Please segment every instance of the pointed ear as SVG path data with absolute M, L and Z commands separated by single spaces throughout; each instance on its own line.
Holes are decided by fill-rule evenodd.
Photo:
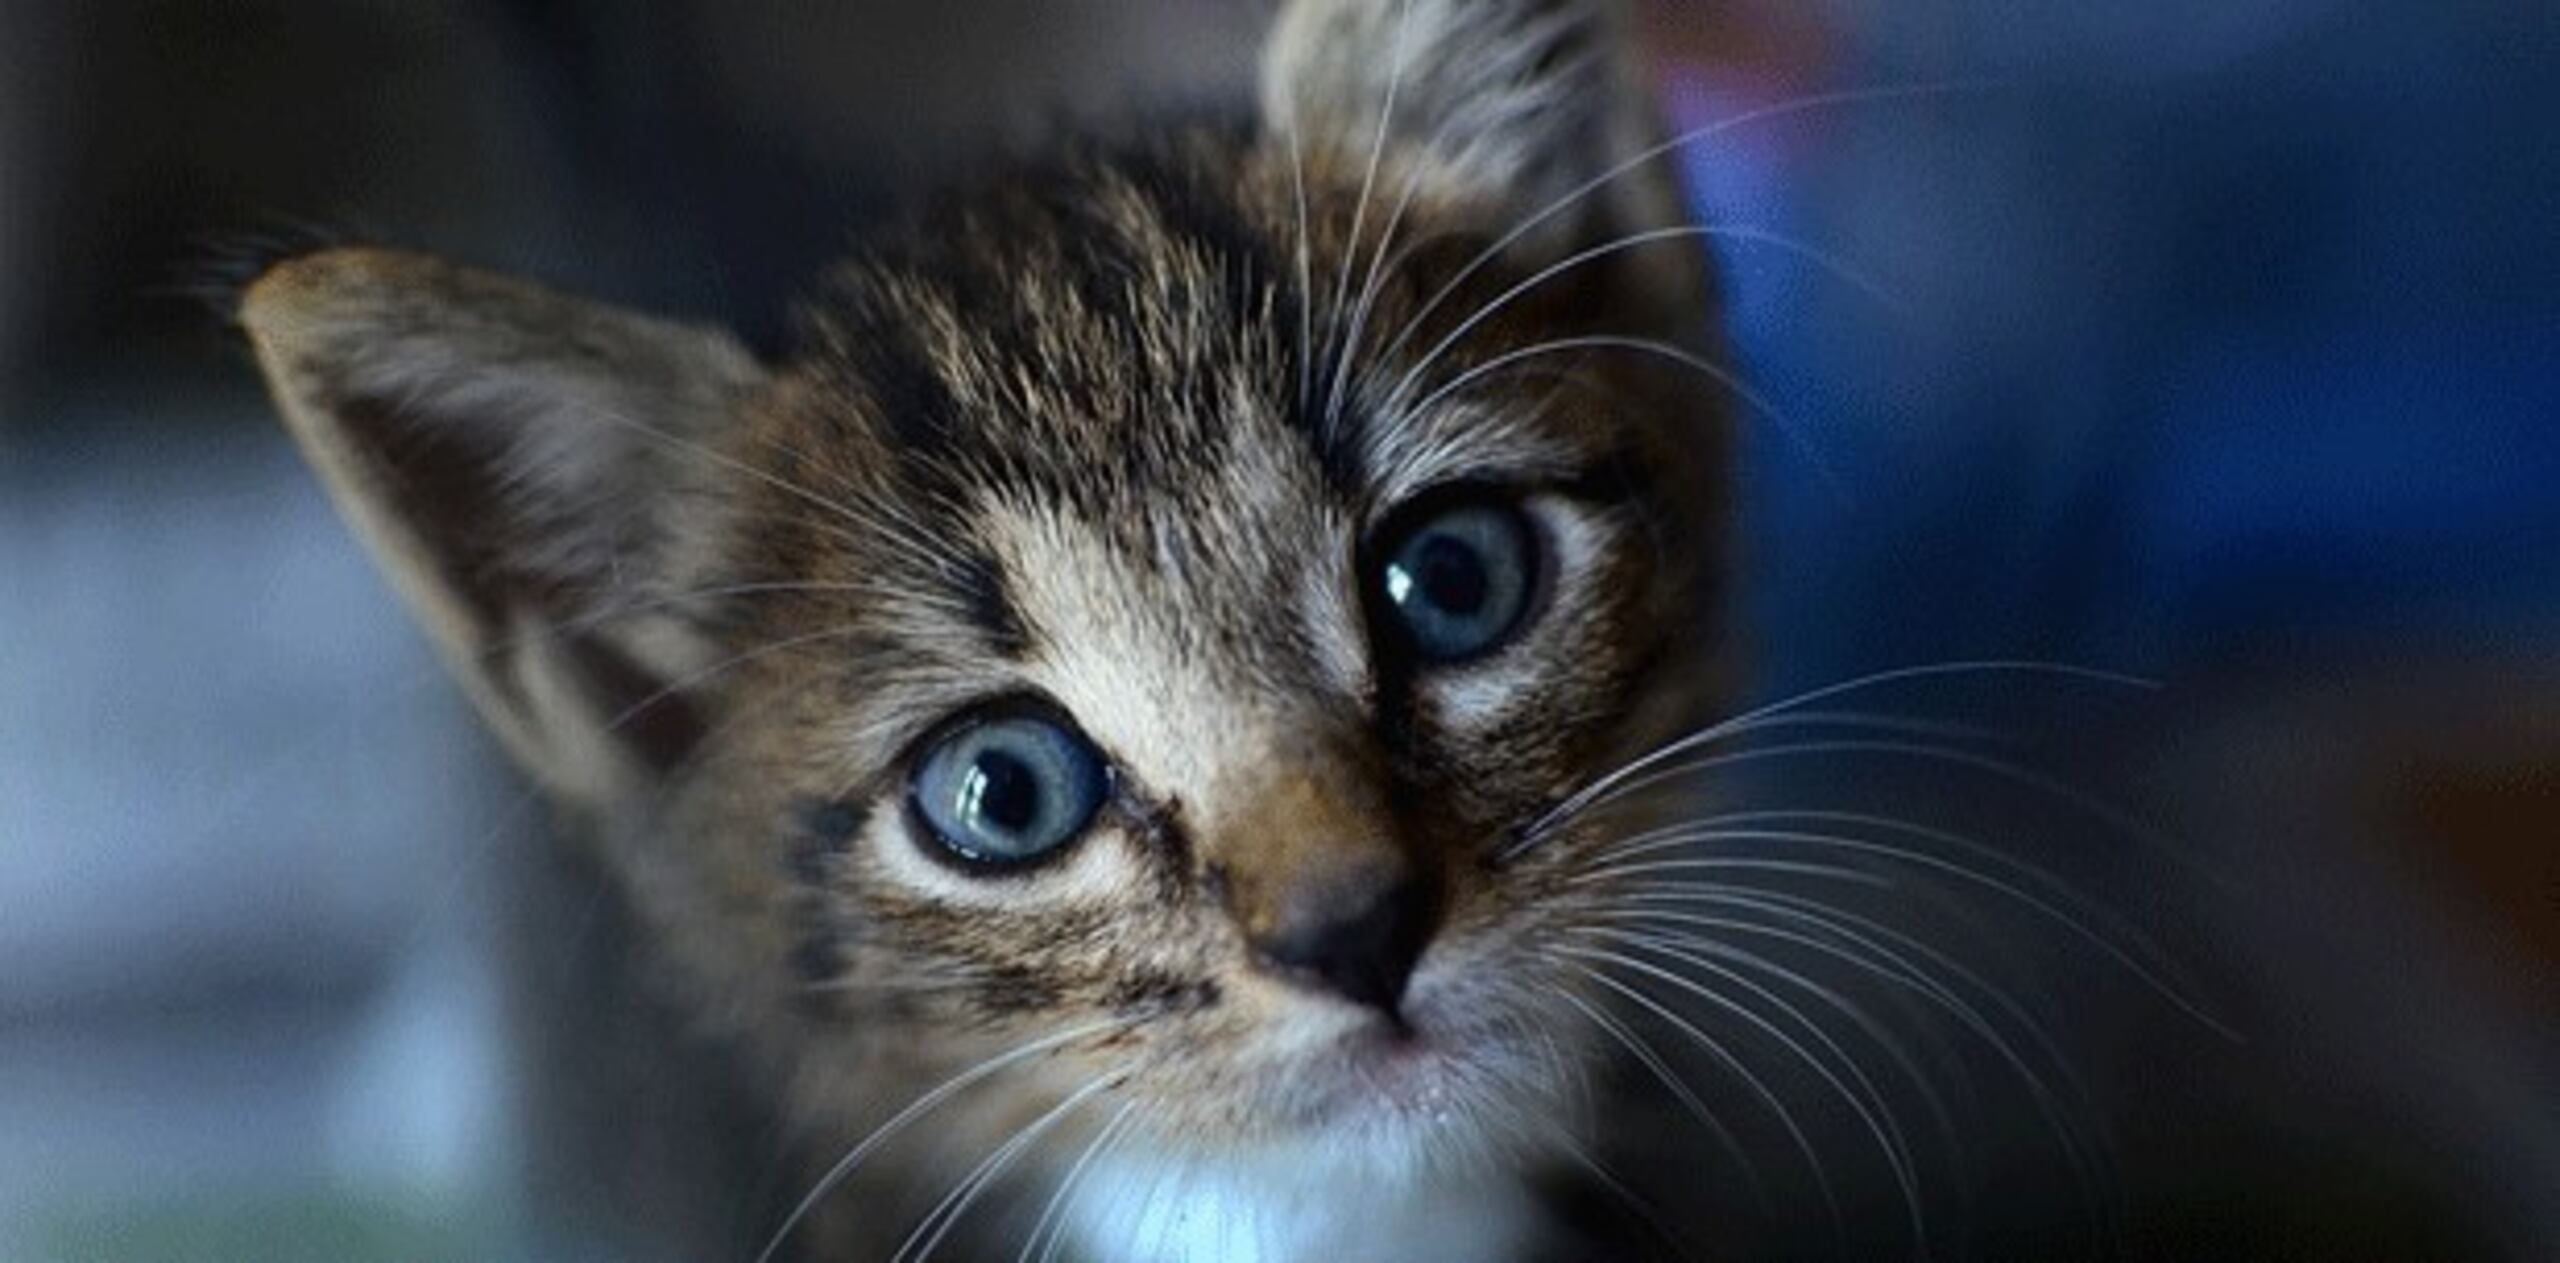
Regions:
M 683 759 L 700 735 L 700 720 L 682 688 L 708 657 L 708 645 L 664 600 L 691 582 L 682 548 L 716 514 L 718 465 L 705 445 L 763 377 L 758 364 L 729 336 L 609 309 L 518 282 L 403 253 L 346 247 L 294 258 L 269 268 L 244 290 L 238 314 L 289 428 L 330 492 L 509 747 L 550 789 L 590 806 Z
M 1304 143 L 1364 159 L 1383 131 L 1386 144 L 1418 160 L 1463 198 L 1507 211 L 1514 222 L 1545 211 L 1593 180 L 1610 178 L 1524 235 L 1534 245 L 1581 241 L 1683 221 L 1672 162 L 1648 161 L 1618 176 L 1610 173 L 1660 139 L 1655 117 L 1634 52 L 1625 5 L 1614 0 L 1287 0 L 1264 50 L 1260 96 L 1266 125 Z

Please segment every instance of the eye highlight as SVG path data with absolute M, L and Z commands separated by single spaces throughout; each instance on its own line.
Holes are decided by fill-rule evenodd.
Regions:
M 995 868 L 1021 866 L 1047 857 L 1083 834 L 1108 793 L 1105 762 L 1089 741 L 1066 724 L 1043 715 L 1013 712 L 969 719 L 933 741 L 913 764 L 908 792 L 913 813 L 946 851 L 973 865 Z
M 1420 518 L 1384 540 L 1376 583 L 1387 617 L 1419 656 L 1428 663 L 1452 664 L 1480 657 L 1499 647 L 1523 620 L 1537 577 L 1539 560 L 1536 534 L 1517 508 L 1501 502 L 1468 501 Z

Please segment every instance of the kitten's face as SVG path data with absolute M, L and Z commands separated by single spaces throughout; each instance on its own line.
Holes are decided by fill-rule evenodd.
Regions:
M 1122 1018 L 1133 1024 L 1075 1070 L 1124 1075 L 1164 1132 L 1203 1144 L 1354 1134 L 1395 1144 L 1485 1137 L 1486 1116 L 1530 1108 L 1561 1082 L 1577 1022 L 1549 944 L 1589 904 L 1570 831 L 1506 864 L 1499 858 L 1542 812 L 1703 702 L 1702 452 L 1713 447 L 1711 414 L 1641 364 L 1517 354 L 1543 338 L 1680 335 L 1607 298 L 1608 278 L 1570 274 L 1488 309 L 1546 258 L 1496 258 L 1429 312 L 1441 287 L 1515 221 L 1505 207 L 1430 196 L 1406 207 L 1391 247 L 1431 243 L 1379 280 L 1355 354 L 1339 355 L 1382 225 L 1351 242 L 1363 171 L 1344 154 L 1309 155 L 1309 293 L 1298 285 L 1297 167 L 1282 146 L 1203 139 L 1131 164 L 1095 159 L 954 210 L 927 243 L 854 266 L 818 314 L 820 348 L 727 452 L 766 474 L 744 490 L 749 550 L 727 573 L 776 590 L 740 605 L 726 651 L 797 644 L 742 669 L 727 722 L 758 755 L 720 773 L 776 784 L 861 822 L 805 869 L 810 962 L 849 1023 L 922 1025 L 949 1047 Z M 1386 216 L 1408 176 L 1401 163 L 1383 168 L 1369 213 Z M 1426 363 L 1451 329 L 1484 309 L 1495 313 Z
M 778 1055 L 792 1100 L 848 1127 L 876 1120 L 943 1077 L 1008 1053 L 1006 1088 L 974 1099 L 989 1127 L 1102 1091 L 1165 1153 L 1303 1152 L 1393 1168 L 1545 1141 L 1590 1039 L 1579 974 L 1553 949 L 1598 911 L 1593 838 L 1577 823 L 1531 833 L 1557 803 L 1715 704 L 1721 399 L 1703 378 L 1704 283 L 1658 163 L 1633 161 L 1648 133 L 1604 4 L 1303 1 L 1284 14 L 1267 59 L 1260 126 L 1063 155 L 960 200 L 847 265 L 807 313 L 805 346 L 783 365 L 757 365 L 727 340 L 403 255 L 339 250 L 280 264 L 249 288 L 243 314 L 294 430 L 510 745 L 564 802 L 584 812 L 711 1013 Z

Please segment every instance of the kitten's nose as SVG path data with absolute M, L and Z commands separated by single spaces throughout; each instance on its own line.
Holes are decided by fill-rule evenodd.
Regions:
M 1309 883 L 1294 888 L 1250 941 L 1258 960 L 1281 977 L 1333 992 L 1356 1003 L 1394 1015 L 1414 966 L 1430 937 L 1437 904 L 1429 884 L 1400 870 L 1383 876 L 1349 876 L 1345 880 Z
M 1385 792 L 1382 762 L 1374 749 L 1353 738 L 1321 739 L 1303 736 L 1271 743 L 1231 785 L 1233 805 L 1213 818 L 1204 859 L 1211 886 L 1240 931 L 1254 969 L 1292 984 L 1324 991 L 1393 1016 L 1440 915 L 1441 889 L 1428 862 L 1401 836 Z

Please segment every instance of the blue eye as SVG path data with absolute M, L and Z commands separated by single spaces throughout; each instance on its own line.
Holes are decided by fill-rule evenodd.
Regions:
M 1107 792 L 1103 758 L 1084 737 L 1058 722 L 1032 715 L 1013 714 L 974 722 L 950 732 L 925 751 L 911 773 L 910 798 L 915 813 L 943 847 L 966 861 L 989 866 L 1020 865 L 1045 857 L 1078 837 L 1095 816 Z
M 1535 535 L 1517 510 L 1505 505 L 1470 503 L 1425 518 L 1388 542 L 1379 581 L 1386 607 L 1415 650 L 1426 662 L 1452 663 L 1478 657 L 1496 648 L 1515 628 L 1530 602 L 1537 564 Z

